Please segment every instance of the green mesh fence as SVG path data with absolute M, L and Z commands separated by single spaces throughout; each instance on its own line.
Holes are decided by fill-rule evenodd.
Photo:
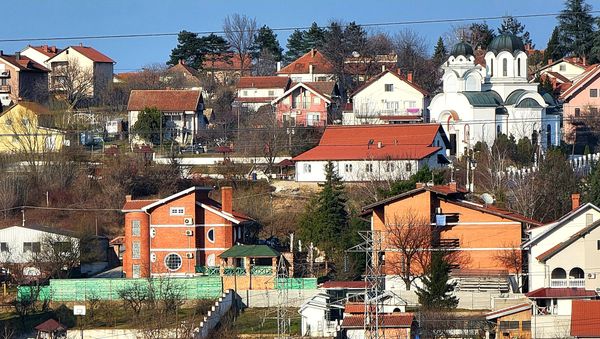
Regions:
M 277 289 L 317 289 L 317 278 L 278 278 L 276 286 Z
M 92 299 L 107 300 L 117 300 L 121 299 L 119 292 L 128 289 L 146 291 L 152 289 L 156 297 L 160 298 L 164 295 L 175 291 L 184 299 L 200 299 L 215 298 L 221 295 L 222 290 L 222 286 L 220 277 L 208 277 L 176 278 L 131 279 L 117 278 L 119 279 L 102 278 L 78 279 L 56 279 L 50 280 L 50 285 L 41 287 L 38 298 L 41 300 L 49 298 L 53 301 L 84 301 Z M 36 291 L 27 286 L 20 286 L 18 289 L 18 298 L 28 297 L 31 293 L 36 293 Z

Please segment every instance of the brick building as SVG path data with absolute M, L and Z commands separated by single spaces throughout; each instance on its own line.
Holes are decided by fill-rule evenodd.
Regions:
M 319 82 L 308 82 L 292 83 L 290 88 L 270 103 L 275 107 L 276 116 L 278 123 L 286 127 L 307 126 L 323 126 L 330 124 L 336 120 L 341 119 L 340 102 L 340 93 L 337 83 L 333 81 L 323 81 Z
M 249 236 L 250 230 L 247 226 L 252 225 L 252 220 L 241 214 L 234 212 L 232 206 L 232 187 L 221 187 L 221 204 L 207 196 L 213 188 L 201 187 L 191 187 L 163 199 L 145 200 L 133 200 L 128 195 L 122 210 L 125 215 L 125 252 L 123 258 L 123 270 L 126 278 L 138 278 L 161 275 L 182 276 L 195 275 L 197 266 L 218 266 L 218 256 L 238 242 L 243 242 Z

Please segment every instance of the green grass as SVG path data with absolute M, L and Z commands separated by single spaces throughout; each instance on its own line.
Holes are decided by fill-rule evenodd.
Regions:
M 248 308 L 238 316 L 233 325 L 239 334 L 277 334 L 277 308 Z M 301 328 L 300 317 L 297 308 L 287 308 L 287 315 L 291 322 L 290 329 L 290 334 L 295 335 L 300 335 Z

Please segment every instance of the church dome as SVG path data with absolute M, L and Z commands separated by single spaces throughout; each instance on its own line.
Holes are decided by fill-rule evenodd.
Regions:
M 513 34 L 509 34 L 505 33 L 498 36 L 493 39 L 489 45 L 487 49 L 492 52 L 496 54 L 502 51 L 507 51 L 513 53 L 516 51 L 524 51 L 524 45 L 521 39 Z
M 459 42 L 452 47 L 450 55 L 457 57 L 460 55 L 466 56 L 470 56 L 474 55 L 473 49 L 471 45 L 465 42 Z

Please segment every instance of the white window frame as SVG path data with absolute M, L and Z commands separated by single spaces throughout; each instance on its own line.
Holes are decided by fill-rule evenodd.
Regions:
M 141 236 L 141 224 L 140 220 L 132 220 L 131 223 L 132 226 L 131 227 L 132 236 L 137 237 Z
M 311 164 L 307 163 L 304 163 L 303 166 L 304 173 L 311 173 L 312 167 L 311 169 Z
M 164 258 L 163 263 L 168 270 L 171 271 L 178 271 L 183 265 L 183 260 L 182 256 L 177 253 L 172 252 L 172 253 L 167 254 Z M 171 255 L 175 255 L 179 257 L 180 261 L 180 264 L 178 268 L 174 269 L 168 267 L 167 262 L 167 257 L 168 259 Z
M 387 92 L 393 92 L 394 90 L 394 85 L 393 83 L 391 84 L 384 84 L 384 91 Z
M 185 208 L 183 207 L 170 207 L 170 216 L 181 216 L 185 215 Z
M 141 259 L 141 245 L 140 241 L 133 241 L 132 244 L 132 259 Z
M 372 173 L 373 171 L 373 164 L 371 163 L 366 163 L 365 166 L 365 171 L 368 173 Z
M 211 243 L 215 243 L 216 236 L 215 232 L 215 228 L 209 228 L 207 231 L 206 236 L 207 240 Z M 211 233 L 212 230 L 212 241 L 211 238 L 209 235 Z
M 141 274 L 141 266 L 138 264 L 133 264 L 132 267 L 132 278 L 140 278 Z
M 346 163 L 345 166 L 345 172 L 349 173 L 352 172 L 353 168 L 352 169 L 352 164 L 350 163 Z

